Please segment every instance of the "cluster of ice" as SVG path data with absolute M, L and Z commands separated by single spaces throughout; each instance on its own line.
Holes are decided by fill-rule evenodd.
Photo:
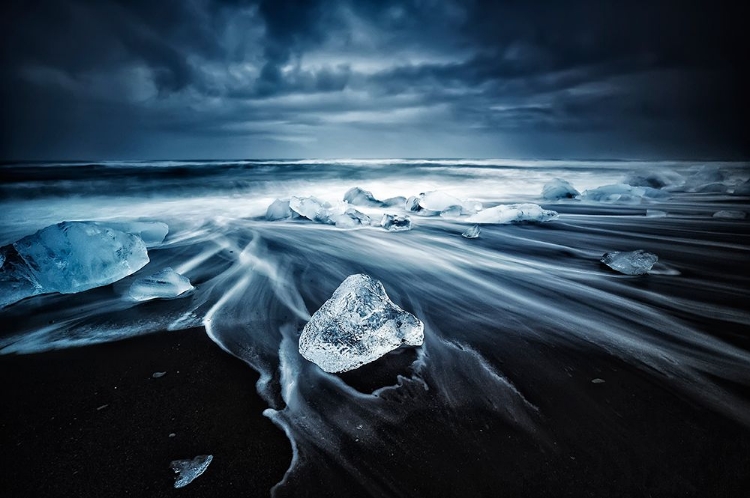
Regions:
M 343 200 L 351 205 L 375 207 L 380 207 L 403 206 L 406 200 L 406 197 L 394 197 L 382 201 L 377 199 L 373 196 L 372 192 L 364 190 L 358 187 L 353 187 L 345 193 Z
M 501 205 L 481 211 L 467 218 L 466 221 L 470 223 L 481 224 L 502 224 L 518 222 L 544 222 L 557 219 L 559 214 L 555 211 L 542 209 L 540 205 L 528 203 L 526 204 L 519 204 Z
M 542 186 L 542 198 L 549 200 L 570 199 L 578 197 L 581 194 L 567 181 L 562 179 L 556 178 Z
M 138 279 L 131 285 L 128 293 L 130 298 L 135 301 L 145 301 L 159 298 L 163 299 L 174 298 L 194 289 L 188 278 L 174 271 L 171 267 L 168 267 L 152 275 Z
M 644 198 L 651 199 L 666 199 L 670 197 L 669 192 L 649 187 L 636 187 L 626 184 L 611 184 L 584 191 L 581 198 L 589 201 L 606 202 L 635 203 L 640 203 Z
M 380 224 L 385 230 L 390 231 L 406 231 L 411 229 L 411 219 L 407 216 L 402 216 L 390 214 L 384 214 L 381 220 Z
M 462 232 L 462 237 L 469 239 L 474 239 L 479 237 L 481 230 L 479 226 L 480 225 L 474 225 L 468 229 L 463 233 Z
M 746 212 L 742 211 L 734 210 L 721 210 L 714 213 L 713 216 L 714 218 L 737 219 L 744 219 L 746 216 Z
M 652 253 L 647 252 L 643 250 L 637 250 L 630 252 L 610 252 L 603 255 L 600 261 L 614 270 L 627 275 L 642 275 L 648 273 L 658 260 L 658 256 Z
M 206 471 L 213 459 L 213 455 L 199 455 L 192 459 L 176 460 L 171 462 L 170 466 L 177 475 L 174 485 L 175 488 L 181 488 L 186 486 Z
M 300 197 L 292 196 L 289 202 L 290 209 L 297 214 L 314 222 L 333 225 L 340 228 L 352 228 L 364 225 L 371 225 L 372 221 L 369 216 L 352 208 L 345 202 L 334 205 L 318 199 L 314 197 Z
M 363 274 L 355 274 L 346 278 L 329 299 L 313 315 L 302 331 L 299 342 L 299 351 L 302 356 L 329 373 L 350 371 L 371 362 L 402 346 L 420 346 L 424 339 L 424 325 L 418 318 L 400 308 L 389 299 L 381 282 Z
M 3 256 L 3 263 L 0 272 L 0 306 L 4 306 L 34 295 L 56 292 L 65 293 L 76 293 L 115 282 L 137 271 L 149 262 L 146 245 L 140 237 L 96 222 L 64 222 L 45 228 L 10 245 L 0 248 L 0 252 Z

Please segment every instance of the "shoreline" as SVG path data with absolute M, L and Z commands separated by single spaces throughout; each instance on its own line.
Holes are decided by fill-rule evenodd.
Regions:
M 202 327 L 179 331 L 167 331 L 110 343 L 34 354 L 0 356 L 3 402 L 0 411 L 0 437 L 4 442 L 0 483 L 3 496 L 154 496 L 268 496 L 271 488 L 282 479 L 291 461 L 291 444 L 281 430 L 261 414 L 267 406 L 254 390 L 259 375 L 243 362 L 225 352 L 211 341 Z M 173 489 L 174 474 L 170 467 L 171 460 L 192 458 L 200 454 L 213 454 L 214 460 L 205 473 L 183 489 Z M 167 372 L 162 378 L 152 378 L 153 372 Z

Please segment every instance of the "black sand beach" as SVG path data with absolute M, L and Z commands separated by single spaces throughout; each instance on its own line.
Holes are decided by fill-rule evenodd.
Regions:
M 0 427 L 3 451 L 0 478 L 0 494 L 4 497 L 59 496 L 97 497 L 110 496 L 246 496 L 268 496 L 270 488 L 282 478 L 291 460 L 291 447 L 285 435 L 261 414 L 266 407 L 255 391 L 256 372 L 212 343 L 202 328 L 160 333 L 107 344 L 32 355 L 0 357 L 0 376 L 3 380 Z M 205 473 L 184 489 L 173 489 L 174 475 L 169 465 L 173 459 L 191 458 L 200 454 L 214 454 L 214 460 Z M 159 370 L 167 373 L 161 378 L 151 378 Z

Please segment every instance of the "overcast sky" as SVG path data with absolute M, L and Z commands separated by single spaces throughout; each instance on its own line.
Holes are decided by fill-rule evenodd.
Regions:
M 2 12 L 1 152 L 4 159 L 94 159 L 360 157 L 679 158 L 748 158 L 746 121 L 748 80 L 739 75 L 747 64 L 745 14 L 729 6 L 734 2 L 563 0 L 549 2 L 417 0 L 390 1 L 318 0 L 293 1 L 127 0 L 6 1 Z

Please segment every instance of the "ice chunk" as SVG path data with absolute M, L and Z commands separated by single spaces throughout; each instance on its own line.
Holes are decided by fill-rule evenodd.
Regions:
M 687 192 L 724 192 L 721 189 L 726 178 L 725 172 L 715 166 L 705 165 L 694 170 L 685 180 L 683 187 Z
M 648 217 L 652 217 L 656 218 L 661 217 L 665 217 L 667 216 L 667 212 L 661 210 L 657 210 L 647 209 L 646 212 L 646 216 Z
M 291 209 L 289 200 L 276 199 L 272 204 L 268 206 L 266 214 L 266 220 L 273 221 L 292 218 L 298 218 L 299 214 Z
M 143 241 L 147 248 L 153 247 L 162 243 L 166 237 L 169 231 L 169 227 L 166 223 L 160 222 L 152 222 L 135 221 L 131 222 L 96 222 L 98 225 L 107 227 L 127 233 L 139 236 Z
M 136 235 L 116 230 L 96 222 L 64 222 L 47 227 L 0 250 L 6 259 L 0 272 L 0 305 L 7 305 L 29 296 L 51 292 L 74 293 L 113 283 L 137 271 L 149 262 L 146 246 L 141 238 Z
M 467 229 L 463 234 L 462 232 L 462 237 L 469 239 L 471 239 L 478 238 L 480 234 L 481 230 L 479 226 L 480 225 L 475 225 Z
M 743 183 L 735 187 L 732 194 L 737 195 L 750 196 L 750 180 L 748 180 Z
M 627 275 L 639 275 L 646 274 L 658 260 L 658 256 L 652 253 L 647 252 L 643 250 L 637 250 L 630 252 L 610 252 L 603 255 L 600 261 L 614 270 Z
M 411 229 L 411 219 L 407 216 L 402 216 L 389 214 L 385 214 L 381 220 L 380 225 L 384 228 L 389 231 L 406 231 Z
M 651 172 L 644 174 L 636 173 L 632 173 L 625 177 L 623 183 L 638 187 L 648 187 L 658 189 L 684 183 L 685 180 L 683 176 L 671 170 L 664 170 L 666 171 L 655 172 Z
M 354 187 L 347 191 L 344 196 L 344 200 L 350 204 L 354 205 L 380 207 L 383 203 L 375 198 L 371 192 L 361 189 L 358 187 Z
M 176 272 L 172 268 L 168 267 L 150 276 L 138 279 L 132 284 L 129 290 L 129 297 L 135 301 L 145 301 L 160 298 L 164 299 L 177 297 L 194 288 L 191 284 L 188 278 Z
M 371 218 L 365 214 L 360 212 L 353 208 L 349 208 L 343 214 L 333 214 L 329 215 L 329 219 L 339 228 L 352 228 L 364 225 L 366 226 L 371 225 Z
M 424 339 L 424 325 L 418 318 L 400 308 L 389 299 L 381 282 L 363 274 L 355 274 L 346 278 L 329 299 L 313 315 L 302 331 L 299 342 L 299 351 L 301 355 L 329 373 L 349 371 L 371 362 L 402 346 L 420 346 Z
M 291 209 L 303 217 L 316 222 L 323 223 L 332 224 L 330 220 L 330 211 L 331 205 L 314 197 L 298 197 L 292 196 L 289 203 Z
M 743 219 L 746 217 L 746 213 L 744 211 L 732 210 L 721 210 L 714 213 L 713 216 L 715 218 L 738 219 Z
M 556 178 L 542 186 L 542 197 L 547 200 L 570 199 L 575 198 L 581 194 L 566 180 Z
M 440 212 L 440 217 L 451 218 L 456 218 L 461 216 L 463 210 L 461 206 L 454 205 Z
M 178 476 L 174 484 L 174 488 L 181 488 L 186 486 L 206 471 L 213 459 L 213 455 L 199 455 L 192 459 L 176 460 L 171 462 L 170 466 Z
M 427 210 L 440 212 L 455 206 L 461 207 L 463 203 L 462 200 L 441 191 L 433 191 L 422 194 L 419 203 L 422 208 Z
M 385 207 L 391 207 L 396 206 L 403 207 L 406 201 L 406 197 L 400 196 L 388 198 L 382 201 L 382 205 Z
M 614 184 L 597 187 L 599 188 L 584 191 L 581 198 L 590 201 L 607 202 L 636 203 L 640 203 L 643 198 L 664 199 L 671 197 L 668 192 L 648 187 L 635 187 L 625 184 Z
M 162 371 L 157 371 L 152 374 L 152 378 L 158 379 L 166 375 L 166 372 Z
M 515 222 L 532 221 L 543 222 L 553 220 L 558 218 L 558 213 L 554 211 L 542 209 L 539 205 L 528 203 L 526 204 L 521 204 L 501 205 L 481 211 L 466 219 L 466 222 L 480 224 L 503 224 Z
M 416 196 L 410 196 L 405 202 L 405 210 L 411 212 L 418 212 L 423 209 L 420 205 L 420 198 Z

